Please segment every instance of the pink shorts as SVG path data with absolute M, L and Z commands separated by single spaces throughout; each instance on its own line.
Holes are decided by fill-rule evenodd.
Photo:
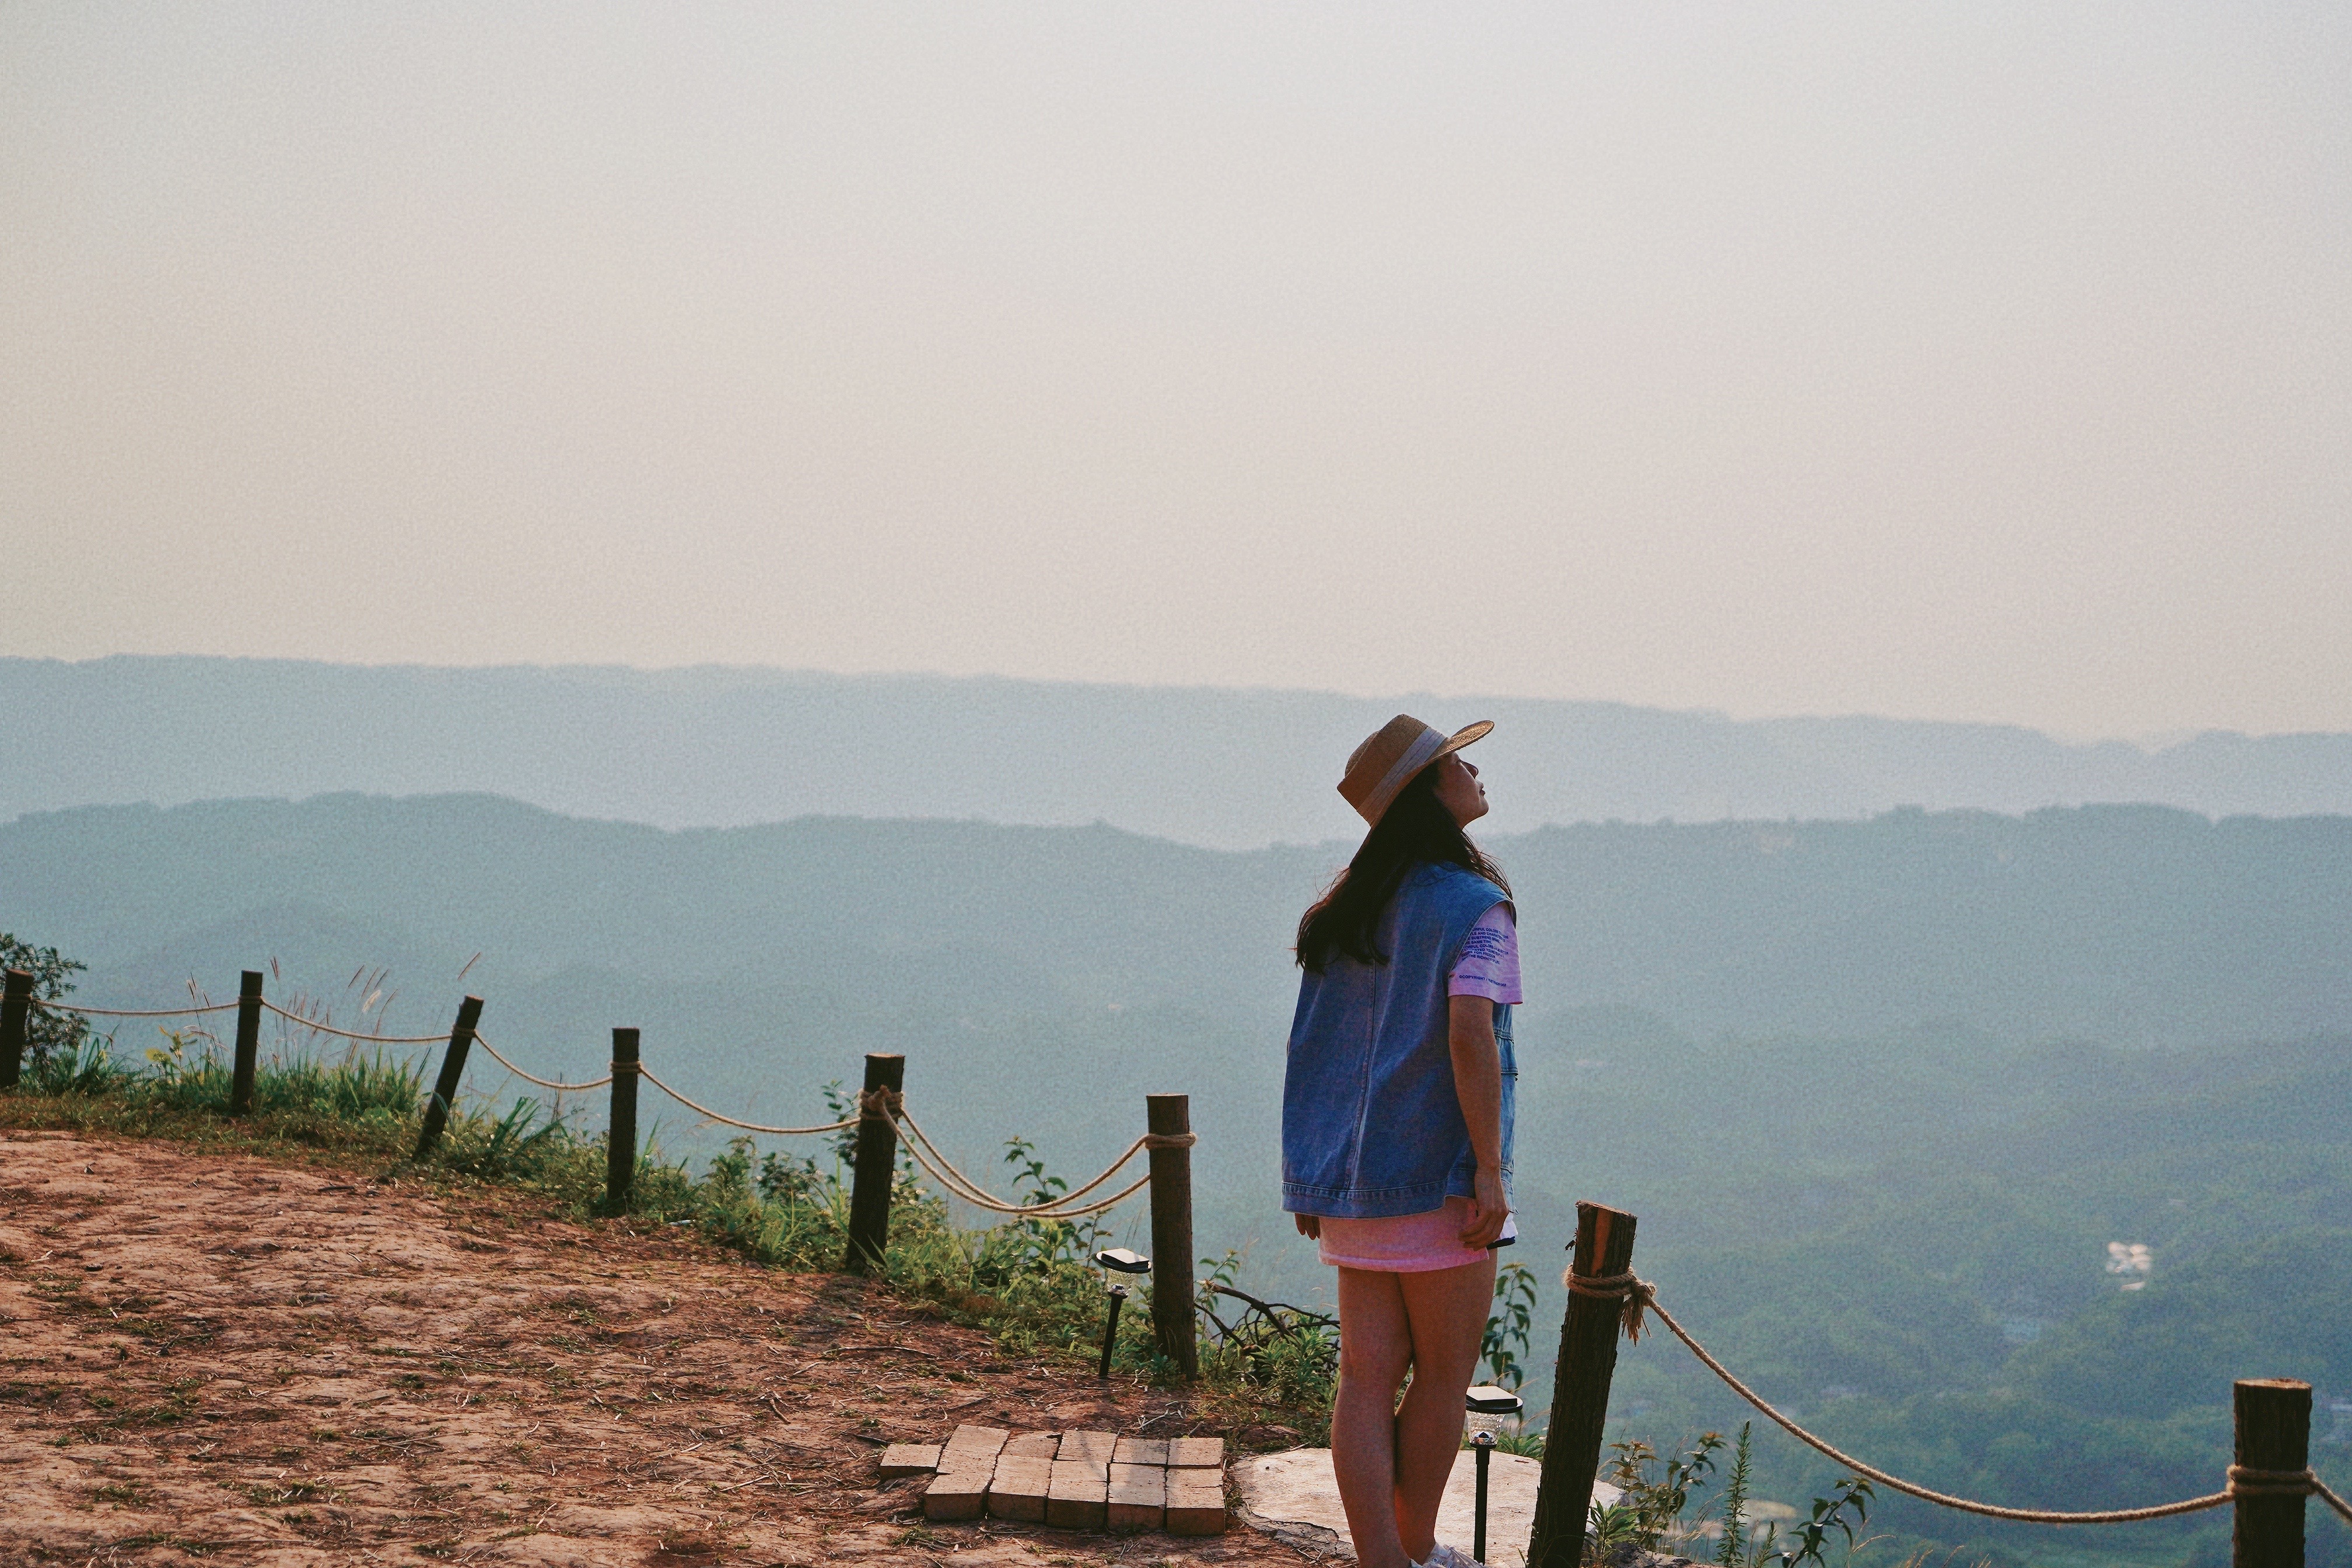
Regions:
M 1375 1218 L 1323 1217 L 1319 1225 L 1319 1251 L 1322 1263 L 1338 1267 L 1384 1272 L 1420 1272 L 1442 1270 L 1486 1261 L 1493 1256 L 1489 1249 L 1464 1247 L 1459 1235 L 1469 1223 L 1474 1203 L 1467 1197 L 1448 1196 L 1440 1209 L 1407 1215 Z

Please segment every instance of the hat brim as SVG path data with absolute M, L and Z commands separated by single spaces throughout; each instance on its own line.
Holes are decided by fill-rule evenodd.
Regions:
M 1433 761 L 1438 760 L 1482 739 L 1495 728 L 1495 721 L 1478 721 L 1465 726 L 1450 737 L 1439 750 Z

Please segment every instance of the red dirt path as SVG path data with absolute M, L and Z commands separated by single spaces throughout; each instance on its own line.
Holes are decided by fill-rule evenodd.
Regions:
M 509 1196 L 467 1197 L 463 1214 L 415 1185 L 376 1186 L 352 1173 L 145 1142 L 0 1133 L 0 1320 L 5 1320 L 5 1367 L 0 1370 L 0 1563 L 461 1563 L 665 1564 L 1304 1563 L 1292 1549 L 1242 1528 L 1207 1541 L 1081 1535 L 999 1523 L 924 1527 L 907 1482 L 882 1490 L 874 1459 L 882 1440 L 939 1440 L 959 1421 L 1043 1431 L 1079 1426 L 1163 1436 L 1202 1429 L 1178 1398 L 1127 1384 L 1107 1392 L 1063 1362 L 1000 1355 L 981 1334 L 936 1321 L 860 1279 L 772 1273 L 728 1258 L 676 1230 L 648 1234 L 557 1221 Z

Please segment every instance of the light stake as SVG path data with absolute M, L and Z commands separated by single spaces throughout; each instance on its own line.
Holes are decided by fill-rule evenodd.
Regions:
M 1108 1288 L 1108 1308 L 1098 1372 L 1098 1381 L 1107 1381 L 1109 1373 L 1119 1314 L 1129 1293 L 1123 1283 L 1113 1283 Z M 1150 1270 L 1150 1259 L 1124 1247 L 1103 1250 L 1094 1255 L 1094 1263 L 1107 1269 L 1124 1274 L 1145 1274 Z

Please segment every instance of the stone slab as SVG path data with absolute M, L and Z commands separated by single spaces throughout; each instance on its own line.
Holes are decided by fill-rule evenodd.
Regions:
M 1102 1530 L 1107 1520 L 1108 1465 L 1099 1468 L 1085 1461 L 1054 1460 L 1045 1522 L 1061 1528 L 1079 1530 Z
M 1164 1525 L 1167 1534 L 1177 1536 L 1201 1536 L 1223 1533 L 1227 1525 L 1227 1508 L 1222 1470 L 1197 1468 L 1168 1469 Z
M 1055 1456 L 1057 1462 L 1073 1462 L 1091 1465 L 1107 1475 L 1108 1466 L 1113 1461 L 1118 1439 L 1114 1434 L 1096 1431 L 1073 1431 L 1063 1434 L 1059 1449 Z
M 1353 1559 L 1353 1552 L 1328 1449 L 1297 1449 L 1239 1458 L 1232 1468 L 1242 1521 L 1297 1545 Z M 1536 1459 L 1497 1453 L 1491 1458 L 1487 1562 L 1495 1568 L 1523 1568 L 1541 1466 Z M 1467 1552 L 1473 1538 L 1475 1467 L 1473 1455 L 1461 1452 L 1441 1500 L 1437 1538 Z M 1619 1489 L 1597 1482 L 1594 1498 L 1605 1507 L 1621 1500 Z
M 983 1469 L 989 1468 L 1011 1435 L 1006 1429 L 964 1425 L 959 1425 L 942 1447 L 941 1468 L 979 1467 Z
M 1169 1445 L 1166 1439 L 1119 1437 L 1110 1461 L 1115 1464 L 1159 1466 L 1168 1466 Z
M 1054 1462 L 1050 1458 L 1005 1454 L 998 1458 L 988 1488 L 987 1512 L 994 1518 L 1032 1522 L 1045 1522 Z
M 1221 1466 L 1223 1462 L 1223 1439 L 1216 1436 L 1187 1436 L 1168 1439 L 1168 1465 L 1172 1468 L 1198 1468 Z
M 1011 1437 L 1002 1450 L 1003 1456 L 1051 1460 L 1058 1456 L 1056 1452 L 1062 1434 L 1052 1432 L 1021 1434 Z
M 927 1521 L 966 1521 L 982 1518 L 991 1475 L 988 1470 L 942 1471 L 934 1475 L 924 1490 L 923 1511 Z
M 1156 1465 L 1114 1462 L 1109 1467 L 1107 1495 L 1107 1527 L 1113 1531 L 1158 1531 L 1163 1527 L 1166 1500 L 1166 1469 Z
M 886 1480 L 936 1471 L 942 1447 L 938 1445 L 893 1444 L 886 1447 L 879 1459 L 881 1478 Z

